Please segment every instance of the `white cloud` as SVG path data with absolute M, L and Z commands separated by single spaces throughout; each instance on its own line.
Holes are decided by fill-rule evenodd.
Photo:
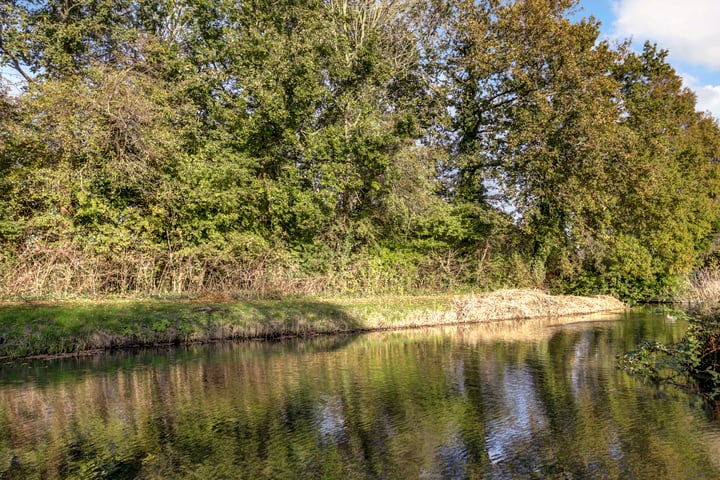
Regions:
M 697 105 L 697 109 L 701 111 L 710 111 L 714 117 L 720 119 L 720 86 L 714 85 L 707 85 L 695 88 L 694 89 L 698 98 Z
M 720 69 L 720 29 L 718 25 L 720 18 L 720 0 L 617 0 L 613 5 L 616 15 L 614 35 L 623 38 L 631 37 L 636 41 L 643 42 L 649 40 L 658 43 L 659 47 L 669 50 L 671 58 L 714 69 Z
M 716 118 L 720 119 L 720 85 L 703 85 L 694 77 L 688 74 L 681 74 L 685 85 L 696 93 L 697 97 L 697 102 L 696 109 L 699 111 L 704 112 L 708 111 Z

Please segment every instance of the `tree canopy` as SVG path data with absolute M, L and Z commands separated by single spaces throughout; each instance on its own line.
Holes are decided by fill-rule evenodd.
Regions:
M 0 241 L 7 294 L 202 292 L 207 290 L 394 291 L 429 288 L 486 288 L 518 284 L 644 299 L 663 295 L 701 263 L 718 231 L 720 134 L 716 119 L 696 110 L 696 100 L 667 62 L 667 52 L 650 43 L 640 52 L 599 40 L 599 25 L 595 19 L 570 20 L 575 0 L 303 0 L 299 1 L 235 0 L 5 0 L 0 7 L 0 67 L 16 70 L 23 84 L 0 83 Z

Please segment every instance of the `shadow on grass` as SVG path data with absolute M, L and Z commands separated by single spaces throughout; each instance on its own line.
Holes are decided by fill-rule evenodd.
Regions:
M 331 333 L 356 331 L 364 327 L 362 320 L 350 314 L 344 307 L 332 303 L 306 300 L 283 300 L 279 301 L 252 301 L 243 303 L 252 311 L 253 320 L 264 325 L 273 325 L 281 331 L 292 334 L 313 333 Z
M 269 301 L 246 301 L 234 303 L 200 303 L 185 301 L 118 301 L 83 303 L 3 305 L 0 309 L 0 356 L 15 358 L 37 355 L 53 355 L 75 353 L 91 350 L 171 344 L 202 343 L 234 339 L 297 337 L 358 331 L 363 329 L 362 319 L 349 314 L 344 307 L 329 302 L 300 299 L 286 299 Z

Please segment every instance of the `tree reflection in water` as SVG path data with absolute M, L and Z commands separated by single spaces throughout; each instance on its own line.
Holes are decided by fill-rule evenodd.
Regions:
M 2 366 L 0 393 L 0 470 L 6 478 L 626 478 L 719 478 L 719 428 L 679 393 L 647 387 L 616 369 L 616 354 L 632 349 L 642 337 L 666 340 L 680 336 L 684 326 L 643 314 L 630 314 L 622 318 L 538 320 L 383 333 L 274 342 L 231 343 L 171 350 L 120 352 L 89 359 L 69 359 Z

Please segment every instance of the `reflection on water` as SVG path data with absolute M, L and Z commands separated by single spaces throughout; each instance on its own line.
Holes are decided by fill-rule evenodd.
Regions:
M 176 349 L 128 351 L 88 358 L 0 365 L 0 478 L 421 478 L 425 479 L 468 478 L 720 478 L 720 427 L 680 392 L 645 386 L 615 368 L 617 355 L 635 347 L 644 338 L 667 340 L 680 337 L 685 325 L 665 322 L 663 317 L 636 313 L 590 319 L 536 320 L 276 342 L 231 343 Z

